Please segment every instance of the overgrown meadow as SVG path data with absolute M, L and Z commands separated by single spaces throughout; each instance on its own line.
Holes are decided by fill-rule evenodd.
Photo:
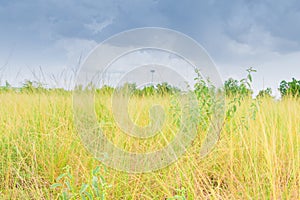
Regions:
M 201 116 L 197 127 L 198 135 L 189 149 L 177 162 L 163 169 L 149 173 L 135 174 L 117 171 L 100 163 L 84 146 L 74 124 L 72 92 L 61 89 L 46 89 L 40 84 L 29 81 L 25 82 L 22 88 L 13 88 L 7 83 L 0 90 L 0 199 L 296 199 L 300 199 L 300 81 L 295 80 L 281 82 L 279 89 L 282 95 L 280 100 L 273 98 L 271 89 L 262 90 L 257 97 L 253 97 L 251 87 L 253 70 L 249 68 L 247 77 L 242 80 L 229 79 L 225 83 L 226 107 L 224 122 L 218 143 L 207 157 L 201 159 L 199 151 L 209 125 L 210 118 L 209 89 L 203 80 L 198 79 L 194 91 L 198 99 Z M 133 84 L 123 86 L 134 92 L 128 104 L 128 111 L 133 121 L 142 127 L 149 123 L 149 110 L 153 102 L 162 106 L 167 116 L 161 133 L 147 140 L 141 140 L 128 136 L 118 128 L 111 111 L 111 97 L 114 89 L 108 86 L 95 90 L 95 112 L 106 135 L 115 145 L 127 151 L 143 153 L 162 148 L 170 142 L 177 132 L 180 118 L 180 109 L 175 97 L 179 91 L 166 83 L 139 89 Z M 141 109 L 135 109 L 137 104 Z

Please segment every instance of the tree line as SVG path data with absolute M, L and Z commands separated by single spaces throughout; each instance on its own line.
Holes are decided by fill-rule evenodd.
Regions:
M 125 83 L 123 86 L 115 88 L 107 85 L 105 85 L 100 88 L 96 88 L 90 85 L 88 87 L 78 86 L 74 90 L 83 90 L 88 88 L 93 89 L 98 93 L 102 93 L 111 94 L 116 90 L 125 90 L 135 95 L 144 96 L 148 96 L 157 94 L 161 95 L 174 94 L 181 91 L 180 89 L 165 82 L 154 85 L 154 84 L 147 85 L 139 89 L 135 83 Z M 4 86 L 0 86 L 0 92 L 5 92 L 10 91 L 30 93 L 37 92 L 70 92 L 72 91 L 67 91 L 62 88 L 49 88 L 45 87 L 42 83 L 26 80 L 21 87 L 13 87 L 6 81 Z M 224 84 L 224 91 L 227 97 L 242 96 L 253 96 L 253 91 L 250 85 L 246 80 L 247 79 L 237 80 L 230 77 Z M 294 78 L 290 81 L 284 80 L 280 82 L 278 89 L 282 97 L 290 96 L 295 97 L 300 97 L 300 81 Z M 209 87 L 206 81 L 198 79 L 194 87 L 194 91 L 199 93 L 199 91 L 202 92 L 209 90 Z M 256 98 L 267 97 L 272 98 L 272 88 L 265 88 L 267 89 L 260 90 Z M 251 76 L 247 77 L 250 78 Z

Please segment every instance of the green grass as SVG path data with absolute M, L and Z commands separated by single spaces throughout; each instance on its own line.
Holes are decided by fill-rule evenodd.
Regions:
M 276 101 L 266 98 L 261 100 L 259 106 L 255 100 L 247 99 L 243 100 L 241 106 L 235 114 L 232 119 L 226 121 L 219 141 L 213 152 L 203 159 L 199 158 L 199 151 L 203 137 L 203 130 L 199 127 L 199 135 L 185 155 L 179 159 L 176 163 L 156 172 L 143 174 L 130 174 L 105 167 L 99 162 L 85 149 L 73 124 L 72 95 L 65 93 L 26 93 L 5 92 L 0 94 L 0 199 L 58 199 L 65 192 L 77 199 L 81 198 L 80 194 L 86 183 L 89 187 L 84 190 L 96 197 L 96 191 L 92 188 L 94 174 L 91 172 L 99 166 L 97 174 L 101 196 L 107 199 L 231 199 L 300 199 L 300 99 L 286 98 L 281 101 Z M 117 145 L 128 151 L 145 152 L 161 148 L 169 142 L 176 132 L 176 123 L 172 117 L 167 118 L 162 134 L 145 141 L 127 137 L 114 123 L 110 108 L 110 97 L 105 95 L 95 107 L 99 118 L 111 122 L 110 126 L 104 127 L 106 136 Z M 148 110 L 152 101 L 160 104 L 170 113 L 170 97 L 157 97 L 150 99 L 143 97 L 134 97 L 129 104 L 129 111 L 133 120 L 138 124 L 145 125 L 149 122 Z M 71 176 L 56 180 L 60 175 L 66 172 L 66 166 L 70 167 L 68 172 Z M 63 185 L 55 188 L 50 186 L 58 182 Z M 70 188 L 63 184 L 66 180 L 70 182 Z M 134 109 L 137 104 L 146 109 Z M 258 109 L 253 109 L 254 102 Z

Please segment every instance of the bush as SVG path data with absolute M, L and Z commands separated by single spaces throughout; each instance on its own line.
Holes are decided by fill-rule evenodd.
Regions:
M 300 80 L 296 80 L 294 77 L 291 82 L 289 82 L 285 81 L 285 80 L 280 83 L 279 91 L 280 91 L 282 97 L 288 96 L 299 97 L 300 95 Z
M 268 98 L 272 98 L 272 89 L 270 88 L 265 89 L 260 91 L 259 92 L 257 96 L 257 98 L 263 98 L 267 97 Z
M 244 96 L 248 96 L 252 94 L 252 90 L 250 90 L 244 82 L 232 79 L 233 78 L 231 78 L 226 81 L 225 82 L 224 87 L 226 96 L 234 96 L 239 95 Z

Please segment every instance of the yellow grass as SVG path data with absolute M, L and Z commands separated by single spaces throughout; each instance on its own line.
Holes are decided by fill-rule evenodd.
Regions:
M 68 165 L 71 167 L 72 181 L 78 191 L 83 183 L 90 183 L 91 177 L 91 172 L 96 166 L 100 166 L 103 177 L 112 187 L 106 189 L 106 199 L 164 199 L 173 197 L 182 193 L 186 199 L 300 199 L 300 101 L 292 98 L 277 101 L 262 98 L 255 119 L 251 117 L 254 111 L 250 108 L 254 100 L 244 100 L 234 118 L 225 123 L 219 142 L 210 155 L 202 159 L 198 156 L 202 137 L 198 137 L 185 155 L 179 159 L 176 163 L 157 172 L 142 174 L 130 174 L 105 167 L 86 150 L 73 124 L 72 99 L 72 94 L 55 93 L 27 94 L 8 92 L 0 94 L 0 199 L 57 199 L 61 189 L 50 189 L 56 178 L 64 172 L 63 168 Z M 161 148 L 168 143 L 176 133 L 176 127 L 173 123 L 171 118 L 167 118 L 163 131 L 165 136 L 159 135 L 146 141 L 140 141 L 127 136 L 119 130 L 115 124 L 105 127 L 107 137 L 128 151 L 146 152 Z M 141 105 L 144 109 L 129 109 L 137 124 L 144 125 L 148 123 L 148 112 L 149 106 L 147 98 L 136 97 L 132 99 L 130 105 Z M 109 95 L 101 98 L 107 110 L 96 106 L 99 120 L 106 116 L 106 120 L 113 120 L 109 107 Z M 169 97 L 156 97 L 155 102 L 160 103 L 168 111 Z M 185 190 L 181 193 L 178 189 Z

